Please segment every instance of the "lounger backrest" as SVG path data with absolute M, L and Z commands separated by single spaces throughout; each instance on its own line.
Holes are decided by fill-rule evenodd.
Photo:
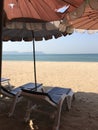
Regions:
M 10 98 L 10 96 L 14 96 L 16 95 L 12 93 L 4 87 L 2 85 L 0 89 L 1 93 L 2 93 L 6 95 L 7 97 L 7 94 Z
M 36 95 L 34 96 L 39 95 L 41 97 L 45 97 L 43 98 L 48 97 L 48 99 L 52 102 L 56 104 L 58 104 L 60 101 L 64 96 L 68 96 L 71 91 L 71 89 L 67 88 L 63 88 L 55 87 L 51 89 L 47 92 L 39 92 L 31 91 L 23 89 L 22 88 L 23 92 L 28 93 L 27 95 L 29 96 L 27 97 L 31 96 Z M 30 94 L 32 95 L 29 95 Z M 36 98 L 37 98 L 37 97 L 36 96 Z
M 47 101 L 49 101 L 50 103 L 52 103 L 52 106 L 53 104 L 55 105 L 56 103 L 53 100 L 50 95 L 47 93 L 46 92 L 35 92 L 35 91 L 25 90 L 25 89 L 22 89 L 23 95 L 25 95 L 26 96 L 27 95 L 29 97 L 31 96 L 32 100 L 34 99 L 32 97 L 38 98 L 39 101 L 40 99 L 46 99 L 47 98 L 48 99 Z M 31 95 L 32 95 L 32 96 Z

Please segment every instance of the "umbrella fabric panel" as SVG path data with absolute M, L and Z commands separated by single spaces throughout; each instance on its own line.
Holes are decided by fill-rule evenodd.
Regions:
M 27 20 L 33 19 L 30 21 L 34 20 L 32 21 L 38 21 L 36 20 L 43 21 L 52 21 L 61 19 L 59 15 L 57 15 L 56 11 L 54 11 L 60 7 L 62 7 L 64 3 L 59 2 L 61 1 L 55 0 L 5 0 L 4 3 L 4 9 L 6 13 L 8 19 L 10 20 L 20 18 L 23 20 L 25 18 L 27 18 Z
M 87 6 L 83 15 L 79 18 L 74 20 L 70 20 L 70 24 L 76 29 L 80 29 L 91 30 L 98 30 L 98 11 L 96 10 L 94 10 L 88 6 Z
M 80 4 L 85 0 L 73 0 L 75 1 L 71 0 L 5 0 L 4 3 L 4 10 L 6 14 L 7 19 L 10 20 L 15 19 L 13 20 L 18 19 L 19 19 L 23 21 L 25 20 L 30 21 L 30 20 L 34 22 L 37 21 L 53 21 L 58 20 L 63 18 L 64 14 L 60 13 L 57 13 L 56 10 L 64 6 L 68 6 L 69 4 L 69 7 L 67 11 L 70 12 L 72 11 L 79 6 L 80 6 Z
M 87 0 L 89 1 L 86 1 L 79 7 L 73 12 L 70 13 L 68 19 L 69 25 L 72 25 L 75 30 L 79 32 L 84 32 L 84 30 L 88 30 L 89 33 L 98 32 L 98 8 L 97 10 L 98 6 L 98 1 L 94 0 L 95 1 L 91 0 Z
M 91 8 L 95 10 L 98 10 L 98 0 L 90 0 L 88 1 Z
M 68 12 L 72 12 L 73 11 L 81 5 L 85 0 L 61 0 L 61 3 L 64 2 L 63 4 L 66 4 L 66 6 L 69 5 L 69 7 Z

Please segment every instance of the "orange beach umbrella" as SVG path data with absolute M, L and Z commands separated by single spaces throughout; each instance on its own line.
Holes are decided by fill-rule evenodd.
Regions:
M 29 41 L 33 40 L 33 44 L 34 42 L 34 40 L 41 40 L 44 38 L 47 40 L 52 38 L 53 35 L 56 38 L 67 34 L 71 34 L 72 32 L 71 28 L 69 25 L 69 24 L 66 19 L 66 15 L 71 12 L 82 4 L 84 0 L 42 0 L 5 0 L 0 0 L 0 15 L 1 19 L 0 24 L 0 30 L 1 34 L 0 39 L 0 47 L 1 51 L 0 60 L 0 68 L 1 70 L 2 52 L 2 38 L 5 42 L 6 40 L 19 41 L 24 40 Z M 61 11 L 64 6 L 64 10 L 62 13 L 60 10 L 61 8 Z M 3 7 L 3 2 L 4 1 L 4 10 Z M 1 71 L 0 73 L 0 79 L 1 77 Z M 3 18 L 3 23 L 2 21 Z M 3 34 L 2 32 L 3 29 Z

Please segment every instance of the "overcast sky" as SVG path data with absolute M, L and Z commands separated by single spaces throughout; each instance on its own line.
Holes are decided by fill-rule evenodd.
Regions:
M 66 37 L 62 37 L 57 39 L 54 39 L 46 41 L 45 40 L 37 42 L 35 40 L 36 46 L 36 51 L 40 51 L 46 53 L 64 54 L 75 54 L 79 53 L 77 54 L 84 53 L 98 53 L 98 33 L 91 34 L 85 33 L 76 33 L 76 32 L 71 35 L 67 35 Z M 27 52 L 31 52 L 32 50 L 32 42 L 23 42 L 25 41 L 19 42 L 12 42 L 8 41 L 10 42 L 3 42 L 3 51 L 12 51 Z

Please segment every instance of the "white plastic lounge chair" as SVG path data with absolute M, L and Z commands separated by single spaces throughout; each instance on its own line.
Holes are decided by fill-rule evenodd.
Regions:
M 15 109 L 16 103 L 20 101 L 22 98 L 22 96 L 20 96 L 21 90 L 22 89 L 35 91 L 35 83 L 28 83 L 26 84 L 25 84 L 16 88 L 14 88 L 10 90 L 9 91 L 6 87 L 2 86 L 0 88 L 0 92 L 4 97 L 8 97 L 13 99 L 12 106 L 11 104 L 11 109 L 9 113 L 9 116 L 12 116 Z M 37 89 L 40 90 L 42 89 L 42 84 L 37 83 Z
M 25 122 L 27 122 L 29 120 L 31 111 L 32 109 L 31 103 L 40 105 L 45 106 L 43 105 L 50 106 L 53 108 L 54 108 L 55 112 L 54 111 L 55 115 L 54 114 L 55 119 L 53 129 L 54 130 L 59 130 L 60 120 L 62 106 L 65 100 L 66 102 L 66 106 L 68 109 L 68 111 L 71 107 L 71 103 L 74 96 L 74 94 L 72 90 L 73 89 L 67 88 L 53 87 L 53 88 L 49 90 L 46 92 L 36 92 L 28 90 L 22 89 L 22 91 L 21 95 L 26 98 L 28 99 L 28 108 L 26 112 L 25 118 Z
M 11 80 L 8 78 L 1 78 L 1 83 L 2 85 L 6 85 L 9 89 L 11 89 L 11 85 L 9 81 Z
M 9 82 L 10 79 L 6 78 L 1 78 L 1 82 L 7 82 L 5 81 Z

